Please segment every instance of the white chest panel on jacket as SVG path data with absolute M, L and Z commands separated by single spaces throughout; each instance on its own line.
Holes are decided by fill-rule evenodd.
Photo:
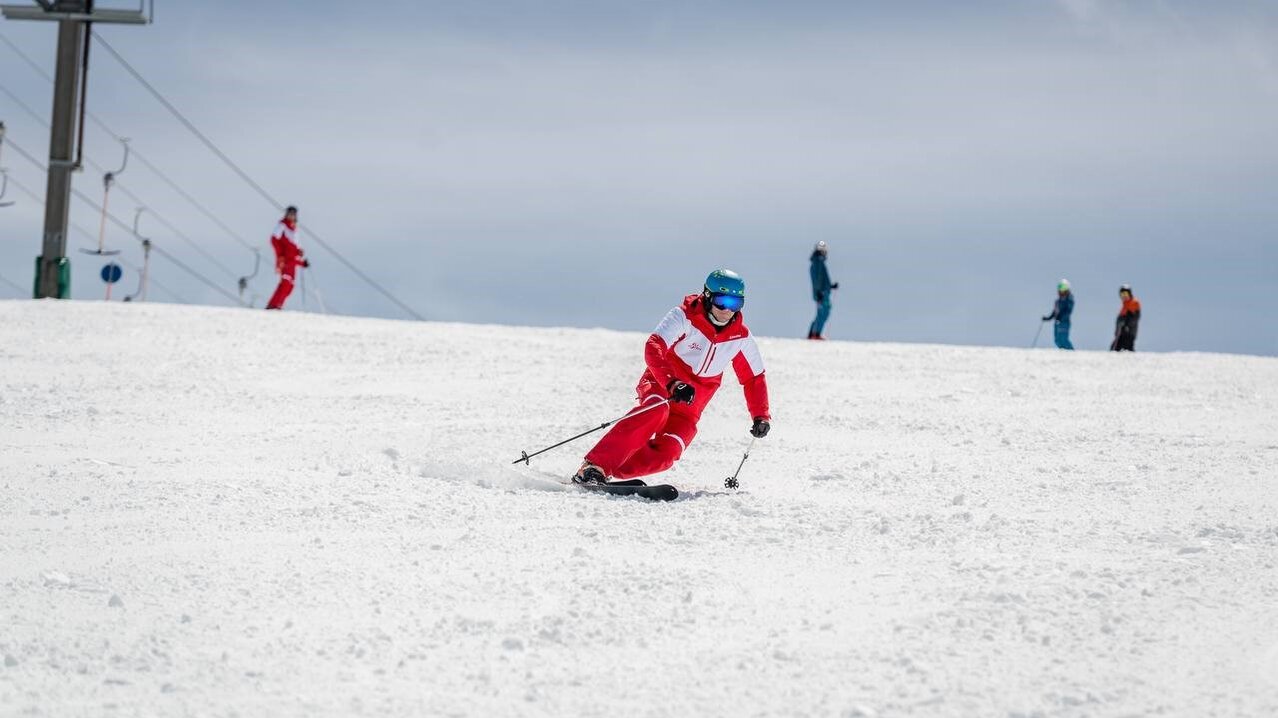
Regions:
M 720 376 L 731 365 L 732 361 L 741 350 L 741 346 L 745 340 L 740 338 L 718 343 L 712 341 L 697 329 L 692 328 L 688 334 L 673 346 L 673 353 L 690 368 L 694 375 L 707 378 Z
M 676 307 L 670 311 L 654 331 L 670 347 L 673 354 L 688 367 L 693 375 L 706 378 L 718 377 L 726 371 L 738 354 L 744 352 L 754 375 L 763 374 L 762 360 L 752 336 L 737 337 L 726 341 L 715 342 L 691 323 L 682 307 Z

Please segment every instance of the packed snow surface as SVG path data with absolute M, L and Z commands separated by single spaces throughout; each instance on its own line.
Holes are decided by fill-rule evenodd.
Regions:
M 0 715 L 476 716 L 1278 716 L 1278 359 L 1203 354 L 1133 355 L 763 339 L 776 424 L 745 463 L 738 492 L 723 488 L 747 445 L 749 421 L 739 387 L 729 378 L 682 462 L 665 477 L 685 492 L 672 504 L 591 494 L 562 485 L 594 437 L 514 467 L 513 458 L 618 416 L 630 406 L 646 334 L 398 322 L 219 309 L 73 302 L 0 302 Z

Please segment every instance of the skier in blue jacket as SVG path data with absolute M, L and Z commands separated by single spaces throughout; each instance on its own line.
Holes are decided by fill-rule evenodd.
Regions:
M 826 266 L 826 260 L 828 253 L 828 244 L 824 241 L 819 241 L 816 245 L 811 258 L 810 274 L 812 283 L 813 298 L 817 305 L 816 317 L 810 326 L 809 333 L 807 338 L 811 340 L 824 340 L 823 331 L 831 309 L 831 292 L 840 285 L 836 282 L 832 283 Z
M 1043 321 L 1055 320 L 1054 331 L 1055 344 L 1059 349 L 1074 350 L 1069 338 L 1069 334 L 1071 322 L 1070 318 L 1074 307 L 1074 300 L 1068 279 L 1061 279 L 1057 288 L 1058 294 L 1052 313 L 1043 317 Z

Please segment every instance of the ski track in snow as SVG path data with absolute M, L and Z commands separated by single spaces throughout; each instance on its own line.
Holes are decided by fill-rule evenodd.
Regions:
M 729 378 L 682 462 L 665 477 L 685 494 L 672 504 L 588 494 L 563 484 L 595 436 L 514 467 L 514 458 L 624 413 L 640 370 L 643 334 L 402 322 L 206 308 L 73 302 L 0 302 L 0 715 L 1009 716 L 1272 716 L 1278 704 L 1278 359 L 1201 354 L 1132 355 L 762 339 L 775 411 L 774 430 L 744 465 L 739 492 L 722 488 L 749 440 L 740 389 Z

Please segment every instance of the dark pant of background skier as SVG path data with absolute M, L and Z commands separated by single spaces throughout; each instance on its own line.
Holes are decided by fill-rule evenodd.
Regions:
M 1134 346 L 1136 335 L 1134 331 L 1120 330 L 1114 340 L 1110 350 L 1117 351 L 1135 351 Z
M 1070 350 L 1074 349 L 1069 337 L 1070 325 L 1068 321 L 1065 322 L 1057 321 L 1054 326 L 1054 338 L 1056 347 L 1061 349 Z
M 824 327 L 829 317 L 831 310 L 832 304 L 828 294 L 817 302 L 817 311 L 816 316 L 810 327 L 809 337 L 817 336 L 818 337 L 823 335 Z

